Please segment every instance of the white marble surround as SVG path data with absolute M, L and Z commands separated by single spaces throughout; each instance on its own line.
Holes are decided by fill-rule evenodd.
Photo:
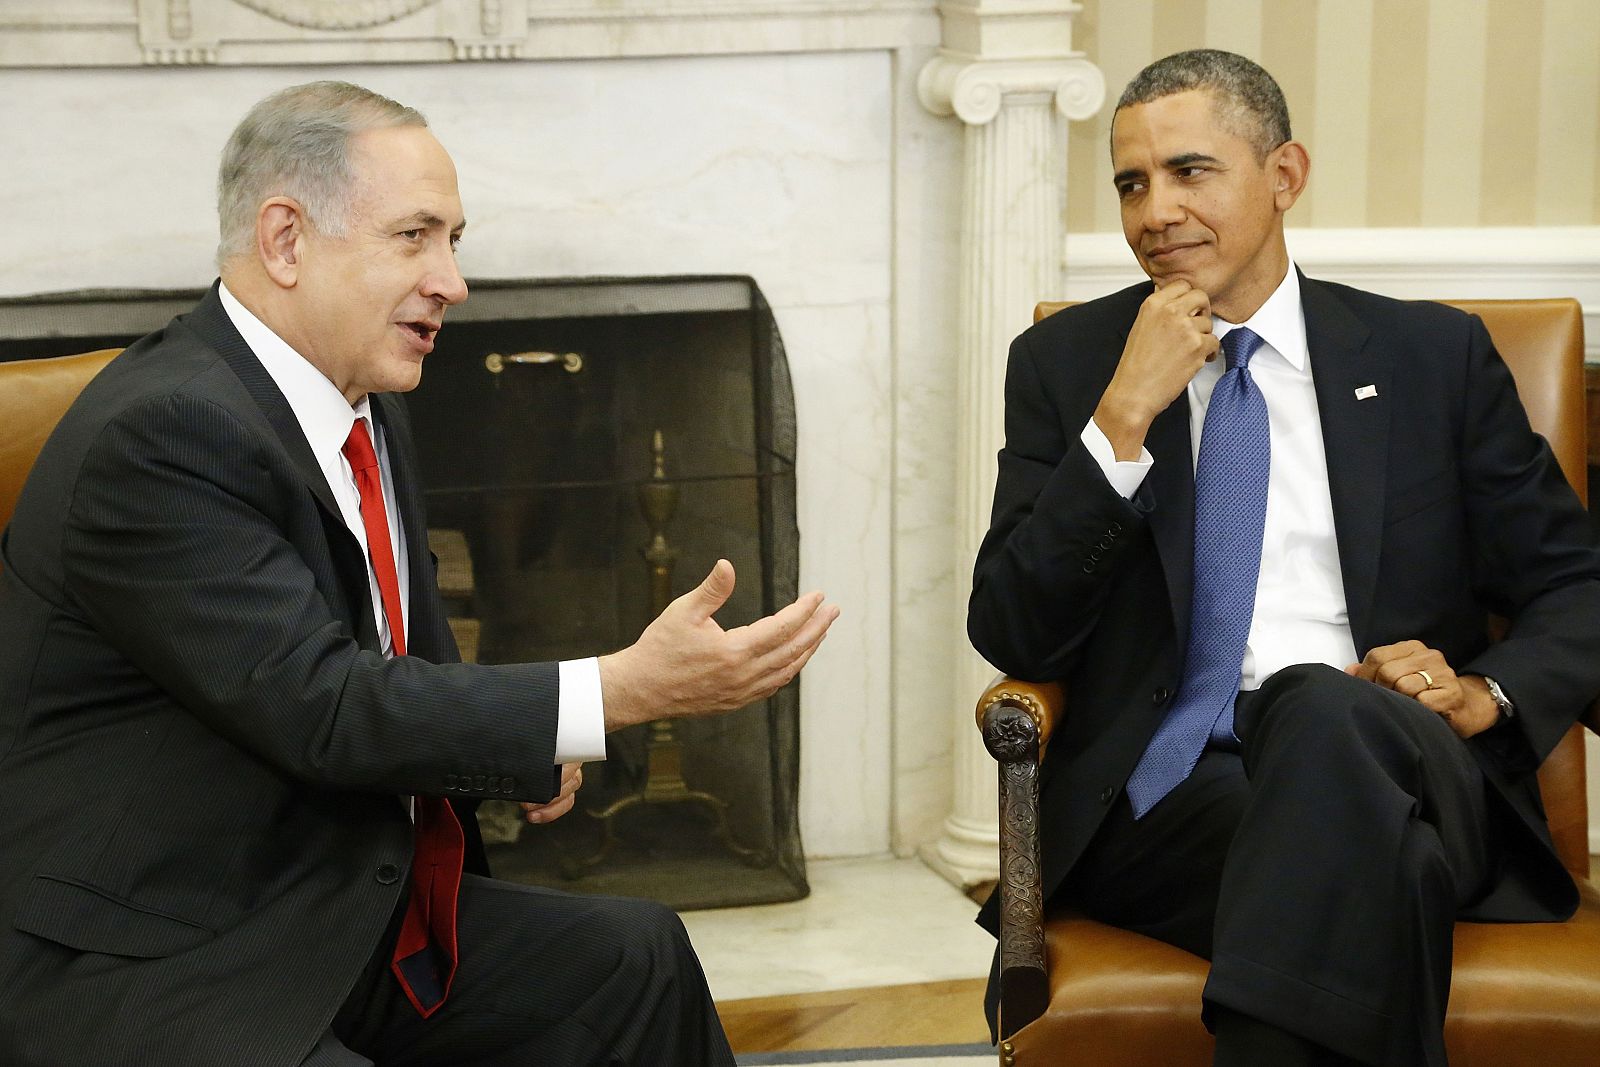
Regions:
M 251 103 L 279 87 L 318 77 L 350 78 L 423 109 L 457 161 L 470 224 L 461 259 L 469 277 L 746 273 L 754 277 L 773 306 L 791 362 L 798 410 L 802 584 L 826 590 L 845 610 L 827 645 L 805 672 L 802 708 L 802 832 L 812 858 L 907 854 L 937 842 L 956 878 L 970 879 L 993 838 L 992 766 L 978 751 L 971 715 L 976 664 L 962 632 L 967 553 L 998 431 L 997 375 L 1005 337 L 1026 327 L 1034 297 L 1088 298 L 1124 285 L 1133 266 L 1117 234 L 1068 237 L 1065 270 L 1050 222 L 1033 222 L 1017 246 L 997 240 L 998 232 L 1060 205 L 980 213 L 973 176 L 995 174 L 1030 189 L 1063 173 L 1048 124 L 1032 118 L 1031 175 L 1000 147 L 1008 120 L 957 105 L 952 72 L 1001 55 L 997 93 L 1028 109 L 1046 90 L 1028 80 L 1064 53 L 1071 34 L 1038 34 L 1041 20 L 1071 18 L 1067 0 L 261 0 L 0 0 L 0 140 L 12 155 L 0 181 L 14 224 L 0 268 L 0 296 L 92 287 L 196 287 L 212 279 L 214 162 L 228 131 Z M 1404 295 L 1574 293 L 1589 309 L 1591 354 L 1600 343 L 1600 287 L 1594 231 L 1544 229 L 1492 235 L 1383 230 L 1292 238 L 1306 268 L 1375 288 L 1409 284 Z M 918 94 L 918 74 L 931 67 L 949 78 L 951 118 L 931 114 Z M 1003 301 L 980 307 L 986 279 L 1004 267 Z M 330 24 L 352 12 L 378 21 L 352 29 Z M 1596 843 L 1600 852 L 1600 775 L 1595 778 Z M 982 404 L 960 417 L 960 392 Z

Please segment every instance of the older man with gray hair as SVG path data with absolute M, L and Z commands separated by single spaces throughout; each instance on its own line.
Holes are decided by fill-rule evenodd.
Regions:
M 767 695 L 795 677 L 838 613 L 815 592 L 757 623 L 725 632 L 711 617 L 734 589 L 727 561 L 652 623 L 633 646 L 595 660 L 487 666 L 460 664 L 437 589 L 403 392 L 416 386 L 447 310 L 468 297 L 454 254 L 465 223 L 452 162 L 418 112 L 351 84 L 324 82 L 290 88 L 257 104 L 232 135 L 220 168 L 221 280 L 196 308 L 113 359 L 67 414 L 35 464 L 4 541 L 0 595 L 0 1061 L 10 1067 L 296 1067 L 300 1065 L 729 1065 L 733 1061 L 683 925 L 669 910 L 647 902 L 575 896 L 489 879 L 473 812 L 481 797 L 518 800 L 534 824 L 570 810 L 581 761 L 604 758 L 604 732 L 649 719 L 726 711 Z

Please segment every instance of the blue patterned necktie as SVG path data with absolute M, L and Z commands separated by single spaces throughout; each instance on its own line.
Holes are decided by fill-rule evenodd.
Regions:
M 1220 340 L 1227 367 L 1212 392 L 1203 427 L 1195 477 L 1194 574 L 1190 622 L 1183 678 L 1175 701 L 1147 747 L 1128 782 L 1127 791 L 1135 818 L 1141 818 L 1192 772 L 1208 739 L 1234 744 L 1233 707 L 1239 689 L 1242 661 L 1253 614 L 1261 555 L 1271 453 L 1268 412 L 1263 398 L 1248 370 L 1248 362 L 1263 340 L 1247 328 L 1237 327 Z

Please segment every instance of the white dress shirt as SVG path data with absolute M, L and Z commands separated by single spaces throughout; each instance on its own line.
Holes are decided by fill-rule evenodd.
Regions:
M 1255 606 L 1242 665 L 1241 689 L 1254 689 L 1280 668 L 1293 664 L 1321 662 L 1341 668 L 1356 661 L 1338 555 L 1324 444 L 1313 381 L 1297 272 L 1291 262 L 1285 278 L 1260 309 L 1244 324 L 1231 324 L 1213 316 L 1214 329 L 1219 338 L 1239 326 L 1247 326 L 1265 341 L 1249 362 L 1249 371 L 1265 401 L 1269 413 L 1271 456 L 1262 553 Z M 1081 437 L 1114 488 L 1127 499 L 1135 494 L 1154 462 L 1143 448 L 1139 460 L 1118 462 L 1108 439 L 1091 418 Z M 1202 431 L 1211 393 L 1226 368 L 1221 357 L 1205 365 L 1188 385 L 1192 463 L 1198 459 Z
M 340 511 L 341 517 L 367 556 L 370 597 L 383 655 L 392 656 L 392 640 L 370 556 L 355 477 L 341 451 L 356 417 L 365 420 L 379 460 L 385 507 L 396 566 L 403 614 L 409 620 L 409 584 L 407 547 L 400 531 L 389 457 L 384 436 L 372 420 L 367 396 L 352 408 L 336 386 L 237 300 L 224 284 L 218 292 L 228 317 L 286 398 L 309 444 Z M 598 660 L 593 658 L 559 662 L 558 718 L 555 757 L 557 763 L 596 761 L 605 759 L 605 737 Z

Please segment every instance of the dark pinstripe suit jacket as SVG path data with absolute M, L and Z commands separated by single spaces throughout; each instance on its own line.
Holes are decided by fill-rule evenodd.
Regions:
M 0 591 L 0 1064 L 149 1067 L 295 1065 L 323 1031 L 384 932 L 404 886 L 412 833 L 396 793 L 449 794 L 467 815 L 482 795 L 544 800 L 551 796 L 558 680 L 555 665 L 460 665 L 436 588 L 406 414 L 396 397 L 374 396 L 374 411 L 387 436 L 410 563 L 410 656 L 387 661 L 378 653 L 364 562 L 287 403 L 227 319 L 214 290 L 192 312 L 132 346 L 93 381 L 44 448 L 5 536 Z M 483 870 L 482 849 L 469 816 L 469 868 Z

